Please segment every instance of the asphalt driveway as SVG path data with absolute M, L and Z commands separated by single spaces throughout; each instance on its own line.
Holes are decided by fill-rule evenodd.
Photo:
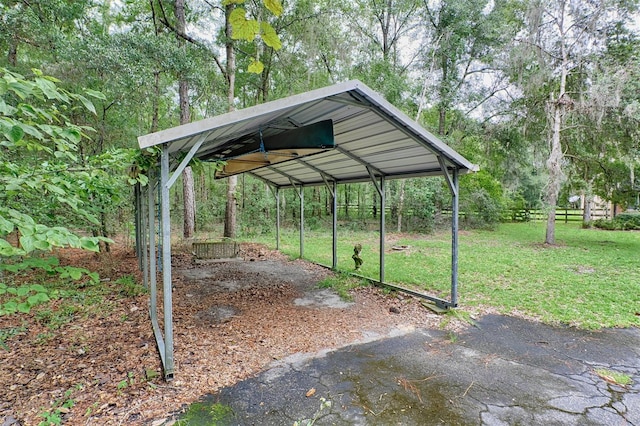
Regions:
M 202 402 L 223 410 L 204 410 L 200 417 L 191 413 L 190 424 L 273 425 L 313 424 L 318 425 L 425 425 L 436 424 L 459 425 L 640 425 L 640 329 L 609 329 L 592 332 L 565 327 L 552 327 L 513 317 L 489 315 L 457 336 L 440 330 L 421 330 L 310 357 L 298 355 L 278 362 L 261 374 L 206 397 Z M 633 381 L 625 386 L 617 384 L 603 369 L 619 373 Z M 206 416 L 212 412 L 218 412 L 216 421 Z

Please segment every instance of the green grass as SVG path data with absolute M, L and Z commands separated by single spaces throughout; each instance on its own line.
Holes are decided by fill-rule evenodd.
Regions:
M 460 232 L 459 267 L 459 302 L 462 309 L 492 307 L 503 313 L 517 312 L 536 317 L 547 323 L 562 323 L 587 328 L 640 326 L 640 233 L 589 229 L 581 229 L 579 224 L 556 224 L 556 246 L 544 246 L 545 223 L 501 224 L 495 231 L 477 230 Z M 395 235 L 388 232 L 385 259 L 385 281 L 416 287 L 436 296 L 450 298 L 451 232 L 440 232 L 432 235 Z M 358 242 L 364 247 L 360 256 L 364 259 L 361 274 L 373 278 L 378 279 L 379 251 L 378 234 L 338 230 L 338 269 L 345 271 L 353 270 L 353 246 Z M 331 232 L 307 232 L 305 234 L 304 258 L 331 266 Z M 299 235 L 296 231 L 283 230 L 281 237 L 281 251 L 293 257 L 299 257 Z M 410 245 L 408 250 L 399 251 L 391 250 L 394 245 Z M 261 240 L 273 248 L 274 240 Z

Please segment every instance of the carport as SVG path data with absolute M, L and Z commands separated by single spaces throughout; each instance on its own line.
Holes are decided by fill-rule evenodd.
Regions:
M 444 176 L 452 195 L 452 238 L 451 299 L 447 300 L 420 294 L 443 308 L 457 307 L 458 231 L 458 203 L 459 175 L 479 169 L 362 83 L 354 80 L 153 133 L 138 138 L 140 149 L 157 146 L 161 148 L 160 162 L 150 172 L 150 184 L 136 191 L 136 241 L 145 281 L 150 291 L 150 315 L 166 379 L 172 379 L 174 372 L 170 219 L 169 190 L 193 158 L 205 161 L 225 161 L 226 167 L 215 175 L 220 178 L 246 172 L 264 181 L 271 189 L 276 200 L 276 245 L 279 249 L 280 211 L 281 190 L 295 189 L 300 201 L 300 257 L 304 257 L 304 187 L 325 185 L 332 197 L 333 207 L 333 254 L 331 267 L 337 270 L 337 184 L 372 181 L 377 191 L 380 202 L 380 266 L 378 283 L 385 284 L 384 258 L 385 246 L 385 182 L 390 179 L 429 176 Z M 164 332 L 160 329 L 157 312 L 157 288 L 156 277 L 159 270 L 162 274 Z M 156 214 L 159 219 L 159 237 L 156 237 Z M 156 190 L 159 194 L 159 215 L 156 209 Z

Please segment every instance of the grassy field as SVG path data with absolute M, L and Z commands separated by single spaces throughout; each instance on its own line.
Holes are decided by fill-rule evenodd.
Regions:
M 564 323 L 586 328 L 640 326 L 640 233 L 581 229 L 577 224 L 558 224 L 556 233 L 557 245 L 552 247 L 543 245 L 544 223 L 501 224 L 496 231 L 473 230 L 460 232 L 459 287 L 459 302 L 461 309 L 473 311 L 483 307 L 492 307 L 503 313 L 517 312 L 536 317 L 548 323 Z M 413 286 L 438 297 L 449 298 L 450 286 L 451 238 L 449 231 L 428 235 L 387 234 L 384 281 Z M 353 270 L 353 245 L 362 243 L 363 275 L 378 279 L 379 251 L 378 234 L 338 230 L 338 269 L 348 271 Z M 331 265 L 331 232 L 312 232 L 306 231 L 304 258 L 326 265 Z M 299 233 L 290 230 L 282 232 L 281 251 L 293 257 L 299 256 Z M 392 246 L 410 246 L 405 250 L 393 250 Z M 275 245 L 273 240 L 263 239 L 270 247 Z

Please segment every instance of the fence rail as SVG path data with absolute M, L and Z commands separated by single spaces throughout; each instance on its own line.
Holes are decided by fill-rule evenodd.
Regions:
M 514 209 L 502 212 L 503 220 L 516 222 L 523 221 L 546 221 L 547 217 L 547 212 L 539 209 Z M 562 209 L 558 208 L 555 212 L 555 217 L 556 221 L 561 221 L 565 223 L 572 222 L 583 222 L 583 209 Z M 607 219 L 611 218 L 611 212 L 607 209 L 591 209 L 591 219 Z

